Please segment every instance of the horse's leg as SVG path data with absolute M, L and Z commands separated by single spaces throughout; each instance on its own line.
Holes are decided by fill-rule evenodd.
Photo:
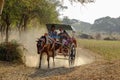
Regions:
M 36 46 L 37 46 L 37 52 L 39 55 L 39 49 L 38 42 Z
M 54 56 L 53 59 L 53 66 L 55 66 Z
M 50 67 L 49 62 L 49 55 L 47 51 L 47 57 L 48 65 L 48 69 Z
M 52 58 L 53 56 L 53 66 L 55 66 L 55 60 L 54 62 L 55 55 L 55 51 L 53 49 L 52 54 L 53 52 Z
M 41 68 L 41 62 L 42 58 L 42 54 L 41 52 L 40 57 L 39 68 Z

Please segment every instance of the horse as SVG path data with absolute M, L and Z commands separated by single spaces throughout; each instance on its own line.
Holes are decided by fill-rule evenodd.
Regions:
M 55 65 L 54 60 L 54 58 L 56 54 L 55 51 L 61 47 L 63 45 L 56 43 L 55 43 L 53 47 L 53 44 L 46 44 L 46 37 L 45 36 L 41 36 L 40 39 L 37 40 L 37 53 L 40 54 L 40 59 L 39 68 L 41 68 L 41 62 L 43 53 L 46 53 L 47 55 L 48 68 L 50 68 L 49 60 L 51 56 L 53 58 L 53 62 Z

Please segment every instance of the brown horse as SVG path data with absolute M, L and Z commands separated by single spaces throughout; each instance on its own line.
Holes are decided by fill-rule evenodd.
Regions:
M 61 44 L 56 43 L 54 44 L 54 47 L 53 44 L 46 44 L 46 37 L 45 36 L 43 36 L 37 41 L 37 52 L 38 52 L 38 54 L 40 54 L 40 63 L 39 63 L 39 68 L 41 68 L 41 60 L 42 60 L 42 55 L 43 55 L 43 53 L 46 53 L 47 55 L 48 68 L 50 67 L 49 60 L 51 56 L 53 58 L 53 63 L 54 63 L 54 58 L 56 54 L 55 51 L 61 47 Z M 52 47 L 53 46 L 53 47 Z

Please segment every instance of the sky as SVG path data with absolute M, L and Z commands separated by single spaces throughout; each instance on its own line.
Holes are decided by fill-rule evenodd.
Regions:
M 77 19 L 81 21 L 92 23 L 94 23 L 94 20 L 100 18 L 108 16 L 115 18 L 119 17 L 120 15 L 120 9 L 119 11 L 120 5 L 120 0 L 96 0 L 95 3 L 86 4 L 82 5 L 79 3 L 75 3 L 71 4 L 68 0 L 64 0 L 63 4 L 69 8 L 67 9 L 66 9 L 60 12 L 61 15 L 60 18 L 64 18 L 62 17 L 67 16 L 71 19 Z

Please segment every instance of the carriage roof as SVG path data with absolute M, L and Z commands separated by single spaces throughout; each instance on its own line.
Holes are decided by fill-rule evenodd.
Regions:
M 69 30 L 74 31 L 74 28 L 72 26 L 64 24 L 46 24 L 46 26 L 49 32 L 52 25 L 54 25 L 56 30 L 60 29 L 58 28 L 63 28 L 65 30 Z

